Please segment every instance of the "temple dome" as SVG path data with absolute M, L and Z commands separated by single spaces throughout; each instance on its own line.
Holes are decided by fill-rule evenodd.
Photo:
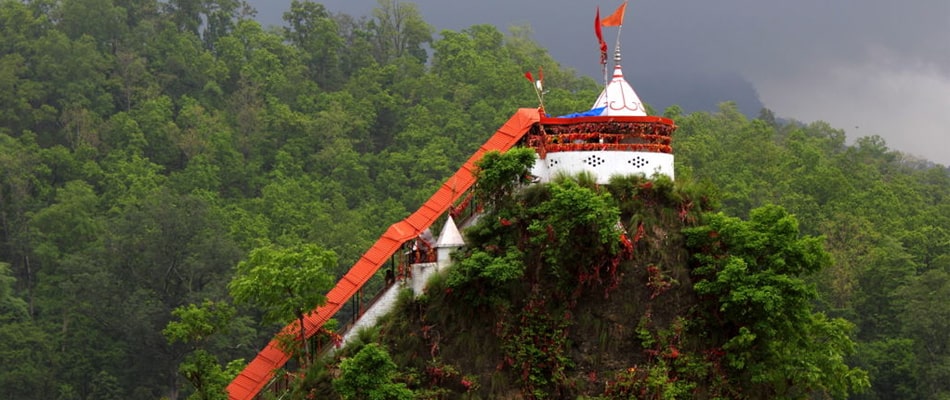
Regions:
M 435 247 L 439 248 L 463 247 L 465 244 L 464 240 L 452 217 L 450 215 L 446 221 L 445 225 L 444 225 Z
M 612 79 L 598 97 L 592 108 L 593 109 L 603 108 L 602 116 L 646 116 L 646 110 L 632 86 L 624 79 L 622 70 L 620 64 L 617 63 L 614 70 Z

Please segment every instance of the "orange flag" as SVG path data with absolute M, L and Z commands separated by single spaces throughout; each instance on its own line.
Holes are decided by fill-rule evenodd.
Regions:
M 602 18 L 601 25 L 605 27 L 614 26 L 621 26 L 623 22 L 624 15 L 627 2 L 625 1 L 615 12 L 605 18 Z

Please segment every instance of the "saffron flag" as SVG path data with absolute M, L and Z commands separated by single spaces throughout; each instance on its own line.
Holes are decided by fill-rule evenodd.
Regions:
M 606 64 L 607 58 L 607 45 L 604 40 L 602 30 L 602 25 L 600 17 L 599 7 L 597 7 L 594 26 L 596 36 L 598 41 L 600 52 L 600 64 Z
M 601 21 L 602 26 L 606 27 L 613 26 L 621 26 L 623 23 L 624 14 L 627 3 L 626 0 L 616 11 Z

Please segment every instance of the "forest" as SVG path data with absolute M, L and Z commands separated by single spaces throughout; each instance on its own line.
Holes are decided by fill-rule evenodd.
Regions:
M 255 11 L 241 0 L 0 0 L 0 366 L 0 398 L 82 400 L 184 398 L 199 394 L 188 368 L 218 368 L 225 376 L 251 357 L 289 320 L 255 302 L 243 300 L 232 281 L 244 267 L 292 248 L 313 259 L 318 271 L 335 281 L 389 225 L 412 212 L 519 107 L 535 107 L 538 99 L 523 74 L 544 66 L 546 110 L 555 115 L 588 109 L 601 85 L 562 66 L 532 39 L 531 27 L 472 26 L 463 30 L 435 32 L 412 3 L 382 0 L 369 17 L 334 13 L 315 1 L 294 0 L 280 27 L 265 28 L 254 20 Z M 676 105 L 655 113 L 675 120 L 676 180 L 711 188 L 724 215 L 754 221 L 775 205 L 796 217 L 801 235 L 820 237 L 830 262 L 803 278 L 816 290 L 810 306 L 830 319 L 845 321 L 854 349 L 842 362 L 867 374 L 869 389 L 835 396 L 859 399 L 943 399 L 950 396 L 950 177 L 947 167 L 891 150 L 880 136 L 847 138 L 844 131 L 824 123 L 778 119 L 768 108 L 752 119 L 740 113 L 733 103 L 723 103 L 718 111 L 685 113 Z M 211 311 L 205 329 L 175 330 L 197 310 Z

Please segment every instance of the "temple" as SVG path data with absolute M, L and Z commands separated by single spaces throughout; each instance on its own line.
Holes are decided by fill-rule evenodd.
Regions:
M 380 317 L 392 310 L 402 289 L 410 289 L 417 295 L 423 292 L 429 277 L 451 267 L 450 254 L 466 244 L 457 224 L 463 229 L 481 214 L 477 207 L 469 207 L 478 162 L 487 151 L 506 151 L 515 146 L 532 147 L 538 154 L 531 173 L 540 182 L 548 182 L 558 176 L 590 173 L 599 184 L 608 183 L 612 176 L 638 174 L 650 178 L 662 176 L 674 178 L 674 162 L 671 140 L 676 127 L 671 119 L 648 115 L 639 97 L 623 76 L 620 48 L 618 39 L 612 75 L 590 110 L 562 117 L 551 117 L 544 114 L 542 82 L 533 82 L 541 105 L 537 108 L 521 108 L 501 127 L 413 214 L 390 226 L 326 295 L 326 303 L 309 312 L 302 321 L 307 340 L 313 341 L 318 332 L 336 339 L 335 345 L 348 343 L 361 328 L 375 325 Z M 292 355 L 286 351 L 285 335 L 278 333 L 227 387 L 229 400 L 248 400 L 279 392 L 296 375 L 284 373 L 282 369 Z M 324 330 L 324 324 L 343 310 L 348 303 L 353 311 L 337 333 Z M 363 294 L 364 287 L 382 269 L 386 269 L 385 285 L 376 295 Z M 621 23 L 625 4 L 606 20 L 604 26 Z M 445 217 L 438 239 L 425 234 L 435 222 Z M 601 38 L 599 12 L 595 24 L 602 47 L 601 63 L 606 67 L 606 51 Z M 295 321 L 284 327 L 283 333 L 300 332 L 299 322 Z M 317 342 L 320 356 L 332 353 L 335 346 L 320 347 Z M 422 240 L 426 254 L 419 254 L 416 245 Z
M 540 116 L 539 124 L 529 131 L 526 137 L 526 144 L 536 149 L 539 158 L 531 173 L 546 182 L 559 174 L 574 175 L 585 171 L 595 176 L 598 183 L 607 183 L 612 175 L 641 174 L 649 178 L 658 175 L 664 175 L 674 179 L 674 158 L 671 145 L 672 135 L 676 127 L 671 119 L 647 115 L 643 104 L 631 85 L 624 78 L 621 65 L 621 53 L 618 45 L 614 59 L 613 75 L 589 111 L 562 117 Z

